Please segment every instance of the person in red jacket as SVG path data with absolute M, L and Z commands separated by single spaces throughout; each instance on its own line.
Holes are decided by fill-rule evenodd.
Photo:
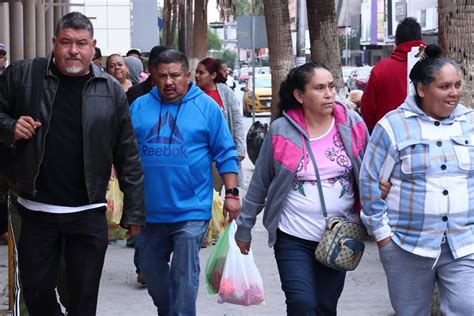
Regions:
M 395 37 L 396 48 L 390 57 L 384 59 L 375 65 L 371 72 L 369 80 L 365 88 L 361 101 L 361 114 L 369 130 L 372 131 L 376 124 L 385 114 L 401 105 L 407 96 L 407 72 L 407 56 L 412 48 L 425 44 L 422 40 L 421 27 L 415 18 L 409 17 L 401 21 L 397 27 Z

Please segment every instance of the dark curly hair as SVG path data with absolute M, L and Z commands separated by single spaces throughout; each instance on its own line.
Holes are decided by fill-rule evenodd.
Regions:
M 397 45 L 407 42 L 417 40 L 422 40 L 422 31 L 420 25 L 415 18 L 411 17 L 407 17 L 400 22 L 396 28 L 395 39 Z
M 434 44 L 430 44 L 424 49 L 424 53 L 426 57 L 416 62 L 409 74 L 410 79 L 415 88 L 416 94 L 415 98 L 418 105 L 420 105 L 421 99 L 418 93 L 417 86 L 419 82 L 424 86 L 425 86 L 436 80 L 436 76 L 442 67 L 446 65 L 453 65 L 457 69 L 459 69 L 457 64 L 452 60 L 446 57 L 442 56 L 442 50 L 438 45 Z
M 324 69 L 330 71 L 328 67 L 322 63 L 317 61 L 310 61 L 298 67 L 292 69 L 287 76 L 287 78 L 281 83 L 279 91 L 279 95 L 280 101 L 278 105 L 280 110 L 280 112 L 287 111 L 294 108 L 298 108 L 302 106 L 296 99 L 293 94 L 293 91 L 296 89 L 303 91 L 305 90 L 305 85 L 309 82 L 314 70 L 319 69 Z

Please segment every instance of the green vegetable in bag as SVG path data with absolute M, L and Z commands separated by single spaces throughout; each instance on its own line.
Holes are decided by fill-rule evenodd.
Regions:
M 215 294 L 219 292 L 219 288 L 223 273 L 227 255 L 229 248 L 228 234 L 229 230 L 230 224 L 228 224 L 225 229 L 220 235 L 219 239 L 217 243 L 213 248 L 207 262 L 205 270 L 206 274 L 206 284 L 209 294 Z

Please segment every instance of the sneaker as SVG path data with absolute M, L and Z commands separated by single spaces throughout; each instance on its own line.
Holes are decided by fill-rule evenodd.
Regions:
M 144 287 L 146 286 L 146 283 L 143 273 L 140 272 L 137 276 L 137 282 L 140 284 Z

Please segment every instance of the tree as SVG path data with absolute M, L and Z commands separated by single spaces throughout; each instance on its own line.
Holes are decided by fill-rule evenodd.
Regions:
M 179 13 L 178 18 L 179 16 L 178 23 L 178 50 L 185 52 L 186 48 L 186 35 L 185 20 L 186 22 L 185 13 L 186 15 L 185 8 L 185 2 L 183 1 L 179 1 L 178 8 Z
M 236 52 L 232 50 L 227 49 L 217 55 L 218 58 L 224 60 L 226 64 L 227 64 L 229 68 L 233 68 L 235 67 L 236 53 Z
M 207 49 L 209 50 L 218 51 L 222 50 L 223 41 L 218 37 L 218 36 L 212 29 L 208 28 L 207 33 L 208 42 L 208 46 Z
M 235 7 L 235 14 L 238 16 L 252 16 L 250 15 L 260 16 L 264 15 L 264 7 L 263 0 L 253 0 L 253 8 L 252 5 L 252 1 L 248 0 L 240 0 L 236 2 Z
M 220 20 L 223 21 L 228 21 L 234 18 L 236 10 L 236 4 L 237 0 L 218 0 L 217 3 L 217 7 L 219 11 L 220 15 Z
M 179 14 L 178 25 L 179 30 L 178 33 L 178 37 L 177 41 L 179 50 L 185 53 L 186 56 L 191 56 L 192 52 L 193 18 L 193 0 L 179 0 L 178 7 Z
M 193 8 L 194 1 L 192 0 L 183 0 L 187 2 L 186 8 L 186 12 L 187 11 L 185 16 L 187 20 L 186 27 L 186 39 L 185 48 L 184 53 L 185 51 L 186 56 L 192 56 L 193 48 L 193 11 L 194 13 Z
M 473 103 L 474 99 L 474 47 L 472 43 L 474 42 L 474 29 L 471 22 L 474 20 L 474 2 L 463 0 L 438 0 L 438 7 L 439 27 L 438 36 L 440 45 L 446 53 L 448 57 L 454 60 L 460 65 L 464 91 L 464 104 L 469 107 L 474 107 Z
M 307 2 L 308 29 L 309 29 L 311 48 L 311 59 L 323 62 L 331 71 L 334 77 L 335 82 L 338 87 L 343 87 L 343 81 L 341 67 L 339 44 L 337 30 L 335 4 L 334 0 L 313 0 Z
M 208 43 L 207 30 L 208 26 L 207 19 L 207 8 L 208 0 L 195 0 L 194 9 L 194 16 L 193 43 L 193 51 L 190 60 L 190 70 L 193 72 L 197 65 L 198 65 L 199 61 L 207 57 L 208 50 L 207 52 Z
M 165 0 L 163 7 L 163 39 L 163 44 L 169 46 L 173 46 L 176 32 L 176 28 L 178 16 L 178 5 L 177 0 Z
M 272 78 L 272 100 L 271 115 L 272 121 L 281 115 L 280 109 L 278 108 L 279 98 L 278 92 L 282 81 L 285 80 L 288 73 L 295 66 L 291 43 L 290 17 L 289 15 L 288 0 L 264 0 L 264 8 L 270 63 Z
M 170 45 L 169 42 L 170 42 L 170 38 L 172 38 L 170 33 L 171 19 L 172 15 L 171 14 L 172 3 L 171 5 L 172 0 L 164 0 L 163 9 L 163 23 L 162 42 L 166 45 Z

